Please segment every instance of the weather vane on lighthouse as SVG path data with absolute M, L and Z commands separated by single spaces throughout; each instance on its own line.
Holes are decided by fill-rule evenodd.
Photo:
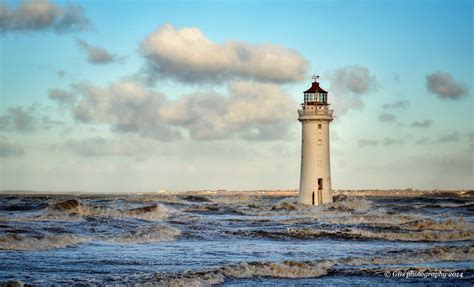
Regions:
M 330 163 L 329 125 L 333 118 L 333 110 L 329 110 L 329 105 L 327 99 L 328 92 L 321 88 L 318 82 L 319 76 L 313 75 L 312 79 L 314 80 L 311 87 L 304 92 L 304 102 L 301 106 L 301 110 L 297 110 L 299 115 L 298 119 L 302 124 L 302 148 L 299 195 L 298 202 L 303 204 L 312 205 L 319 205 L 332 202 Z

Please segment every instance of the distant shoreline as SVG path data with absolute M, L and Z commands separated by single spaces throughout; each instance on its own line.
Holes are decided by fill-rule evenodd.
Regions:
M 76 191 L 64 192 L 42 191 L 10 190 L 0 191 L 0 195 L 86 195 L 99 195 L 103 196 L 122 195 L 205 195 L 224 196 L 241 195 L 264 196 L 286 197 L 298 195 L 298 190 L 251 190 L 247 191 L 215 190 L 174 191 L 170 191 L 166 190 L 145 192 L 119 192 L 115 193 L 111 192 L 92 192 Z M 374 189 L 370 190 L 333 190 L 333 195 L 359 196 L 394 197 L 405 197 L 428 196 L 437 196 L 474 197 L 474 190 L 428 190 L 406 189 L 399 189 L 379 190 Z

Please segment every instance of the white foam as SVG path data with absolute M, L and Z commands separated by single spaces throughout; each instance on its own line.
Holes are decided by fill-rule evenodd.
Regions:
M 133 231 L 133 232 L 126 233 L 120 236 L 106 238 L 106 240 L 114 242 L 125 243 L 145 243 L 150 242 L 171 241 L 181 234 L 181 231 L 177 229 L 167 225 L 156 225 L 158 226 L 147 227 L 143 227 Z
M 80 243 L 87 242 L 92 239 L 88 237 L 79 237 L 73 234 L 49 235 L 39 238 L 30 237 L 26 237 L 21 235 L 13 234 L 7 234 L 5 235 L 0 235 L 0 249 L 7 250 L 44 250 L 58 248 L 62 248 L 79 244 Z

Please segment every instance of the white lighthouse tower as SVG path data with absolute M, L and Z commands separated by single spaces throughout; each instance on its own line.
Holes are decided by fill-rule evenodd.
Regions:
M 333 119 L 333 110 L 329 110 L 329 105 L 327 99 L 328 92 L 321 88 L 318 81 L 320 76 L 313 76 L 314 81 L 309 89 L 304 92 L 304 103 L 301 104 L 302 109 L 297 111 L 299 115 L 298 119 L 302 124 L 302 140 L 301 163 L 299 195 L 298 202 L 303 204 L 312 205 L 319 205 L 332 202 L 330 164 L 330 148 L 329 127 L 330 123 Z

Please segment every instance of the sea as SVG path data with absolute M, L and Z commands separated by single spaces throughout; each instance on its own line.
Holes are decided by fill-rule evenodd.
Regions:
M 0 286 L 162 286 L 381 286 L 474 286 L 474 197 L 454 193 L 408 197 L 336 195 L 333 203 L 322 206 L 299 205 L 295 196 L 270 196 L 242 192 L 228 195 L 224 193 L 215 195 L 169 194 L 61 194 L 0 194 Z

